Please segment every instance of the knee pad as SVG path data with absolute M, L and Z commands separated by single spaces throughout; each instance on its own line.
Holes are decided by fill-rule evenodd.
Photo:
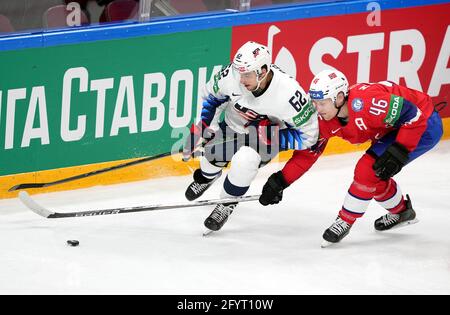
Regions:
M 235 175 L 239 175 L 244 174 L 248 176 L 251 175 L 252 179 L 255 177 L 261 162 L 261 158 L 259 154 L 253 149 L 249 147 L 241 147 L 233 157 L 231 162 L 231 166 L 230 175 L 234 176 Z

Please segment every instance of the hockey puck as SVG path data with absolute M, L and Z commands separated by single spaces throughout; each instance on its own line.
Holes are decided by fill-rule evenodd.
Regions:
M 77 240 L 67 240 L 67 244 L 70 246 L 75 247 L 79 245 L 79 241 Z

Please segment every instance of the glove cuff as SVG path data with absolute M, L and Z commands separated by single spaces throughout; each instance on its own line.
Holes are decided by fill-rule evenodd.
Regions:
M 409 152 L 406 148 L 406 147 L 401 144 L 397 142 L 395 142 L 386 150 L 400 162 L 405 165 L 408 161 L 409 157 Z
M 282 171 L 275 172 L 272 176 L 274 180 L 278 185 L 278 186 L 284 190 L 285 189 L 288 187 L 289 187 L 289 185 L 285 179 L 283 174 Z

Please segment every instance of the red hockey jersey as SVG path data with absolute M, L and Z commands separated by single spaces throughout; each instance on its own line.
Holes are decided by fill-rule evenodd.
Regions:
M 434 109 L 431 99 L 427 94 L 390 82 L 386 81 L 378 83 L 368 83 L 358 84 L 350 88 L 348 102 L 348 121 L 345 125 L 336 117 L 328 122 L 319 117 L 319 125 L 321 140 L 319 141 L 322 145 L 314 151 L 307 150 L 295 151 L 293 156 L 284 167 L 283 174 L 289 185 L 304 174 L 315 162 L 324 150 L 327 140 L 334 136 L 338 136 L 354 144 L 359 144 L 369 141 L 375 142 L 394 130 L 399 130 L 396 138 L 397 142 L 405 146 L 410 152 L 414 150 L 427 127 L 427 121 Z

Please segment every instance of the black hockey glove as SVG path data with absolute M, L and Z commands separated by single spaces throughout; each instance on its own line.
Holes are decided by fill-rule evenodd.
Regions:
M 286 181 L 281 171 L 273 174 L 268 178 L 266 183 L 263 188 L 262 193 L 258 201 L 264 206 L 270 205 L 277 204 L 282 200 L 283 196 L 283 190 L 285 189 L 290 185 Z
M 377 177 L 378 177 L 382 180 L 387 180 L 389 179 L 401 171 L 402 167 L 407 164 L 409 157 L 409 153 L 407 149 L 402 145 L 394 141 L 380 157 L 378 157 L 373 165 L 373 168 Z

